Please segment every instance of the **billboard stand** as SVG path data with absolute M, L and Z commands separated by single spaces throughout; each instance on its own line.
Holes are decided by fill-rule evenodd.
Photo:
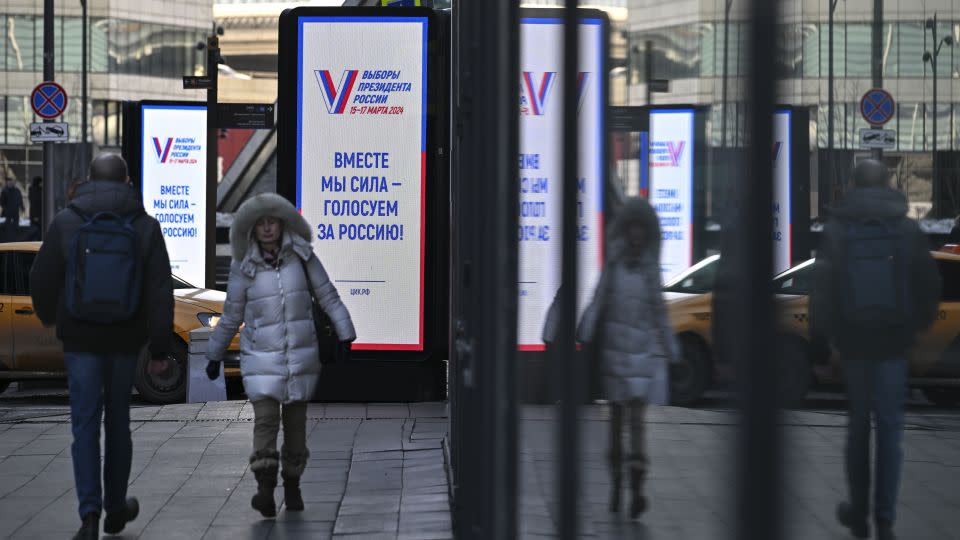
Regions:
M 324 368 L 327 381 L 336 381 L 333 386 L 321 384 L 322 399 L 337 399 L 328 392 L 353 390 L 347 399 L 380 400 L 406 391 L 406 399 L 417 400 L 443 387 L 437 380 L 428 391 L 413 388 L 433 375 L 418 374 L 399 380 L 398 376 L 436 368 L 447 358 L 447 260 L 443 257 L 449 217 L 445 211 L 446 177 L 440 178 L 437 165 L 445 160 L 437 142 L 438 76 L 442 61 L 432 51 L 444 50 L 438 42 L 437 14 L 426 8 L 385 9 L 366 7 L 296 7 L 281 15 L 279 55 L 289 60 L 280 65 L 278 105 L 278 193 L 294 203 L 314 229 L 313 247 L 352 316 L 357 332 L 352 363 Z M 390 380 L 372 381 L 390 372 Z

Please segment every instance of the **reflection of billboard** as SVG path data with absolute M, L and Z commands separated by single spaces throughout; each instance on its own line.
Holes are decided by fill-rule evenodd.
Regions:
M 692 265 L 693 261 L 693 161 L 695 133 L 694 122 L 695 113 L 692 109 L 676 110 L 669 109 L 650 111 L 649 155 L 650 181 L 649 199 L 657 212 L 660 221 L 662 238 L 661 255 L 661 272 L 665 283 Z
M 792 153 L 791 128 L 792 114 L 790 110 L 776 112 L 774 116 L 774 145 L 773 150 L 774 172 L 773 230 L 774 250 L 774 274 L 778 274 L 789 269 L 792 263 L 792 226 L 791 189 Z
M 315 229 L 314 247 L 349 310 L 358 332 L 356 350 L 424 350 L 424 239 L 426 160 L 427 17 L 303 16 L 297 19 L 297 129 L 296 150 L 297 204 L 306 219 Z
M 157 219 L 161 227 L 170 259 L 172 272 L 189 283 L 204 287 L 206 280 L 206 139 L 207 133 L 205 105 L 156 105 L 144 104 L 141 109 L 141 172 L 143 204 L 147 213 Z
M 543 350 L 541 337 L 546 314 L 560 285 L 560 261 L 562 245 L 562 168 L 563 76 L 563 19 L 546 16 L 521 18 L 520 136 L 520 174 L 518 343 L 521 350 Z M 581 43 L 578 79 L 579 110 L 578 271 L 578 314 L 583 312 L 592 294 L 602 266 L 603 218 L 602 190 L 605 140 L 603 133 L 603 115 L 605 103 L 604 66 L 605 22 L 599 14 L 581 19 Z

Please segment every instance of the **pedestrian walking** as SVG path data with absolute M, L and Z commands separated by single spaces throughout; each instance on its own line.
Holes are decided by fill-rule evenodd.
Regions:
M 236 212 L 230 232 L 232 258 L 227 295 L 222 316 L 209 341 L 207 374 L 212 379 L 219 376 L 221 359 L 234 335 L 240 328 L 241 346 L 241 368 L 245 390 L 253 406 L 255 416 L 253 446 L 250 464 L 259 488 L 250 505 L 265 517 L 276 516 L 274 492 L 281 463 L 287 511 L 301 511 L 304 506 L 299 485 L 309 454 L 306 443 L 306 403 L 314 394 L 321 368 L 313 311 L 315 300 L 331 320 L 339 340 L 347 348 L 356 336 L 350 316 L 311 245 L 312 229 L 289 201 L 276 194 L 265 193 L 246 201 Z M 277 452 L 277 437 L 282 420 L 284 441 L 281 451 Z
M 0 194 L 0 207 L 2 207 L 2 216 L 5 226 L 11 226 L 15 227 L 19 226 L 20 217 L 24 209 L 24 206 L 22 194 L 15 181 L 12 177 L 8 177 L 4 188 Z
M 647 404 L 666 404 L 668 400 L 668 364 L 679 360 L 679 350 L 670 325 L 663 299 L 660 266 L 660 227 L 656 212 L 645 199 L 631 198 L 626 201 L 613 224 L 608 250 L 609 258 L 598 283 L 593 300 L 582 316 L 576 335 L 580 342 L 593 344 L 599 358 L 605 396 L 611 402 L 611 421 L 609 463 L 612 483 L 610 512 L 620 512 L 623 467 L 626 463 L 630 473 L 630 515 L 634 520 L 647 509 L 648 502 L 641 489 L 649 466 L 645 444 L 644 416 Z M 623 423 L 629 423 L 630 445 L 627 460 L 623 459 Z
M 837 518 L 856 538 L 868 538 L 871 412 L 876 420 L 876 471 L 873 516 L 879 540 L 892 540 L 902 463 L 902 442 L 909 355 L 917 335 L 931 325 L 935 317 L 940 295 L 941 278 L 929 251 L 927 240 L 916 222 L 907 218 L 907 199 L 902 193 L 889 187 L 889 172 L 879 160 L 867 159 L 858 163 L 854 171 L 854 187 L 833 210 L 825 226 L 814 269 L 814 284 L 811 301 L 811 334 L 829 341 L 840 354 L 849 402 L 849 413 L 846 444 L 846 475 L 850 499 L 837 507 Z
M 33 178 L 28 191 L 29 215 L 31 226 L 40 227 L 41 223 L 43 210 L 42 193 L 42 178 L 38 176 Z
M 72 449 L 73 466 L 82 527 L 74 538 L 82 540 L 99 538 L 100 511 L 106 512 L 103 529 L 106 534 L 117 534 L 139 514 L 139 502 L 127 494 L 132 454 L 129 407 L 135 370 L 142 350 L 148 345 L 153 364 L 163 365 L 168 354 L 173 330 L 173 291 L 168 255 L 158 221 L 147 215 L 130 185 L 125 161 L 118 155 L 106 153 L 95 158 L 89 168 L 90 180 L 79 188 L 72 203 L 54 217 L 30 273 L 31 291 L 35 312 L 45 326 L 56 325 L 57 337 L 62 341 L 68 378 L 73 440 Z M 102 486 L 100 436 L 101 412 L 105 426 Z

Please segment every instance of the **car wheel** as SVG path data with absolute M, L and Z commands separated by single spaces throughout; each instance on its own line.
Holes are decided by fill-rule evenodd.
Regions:
M 797 339 L 786 338 L 782 340 L 778 357 L 779 366 L 778 373 L 780 378 L 779 385 L 779 391 L 781 398 L 781 406 L 788 408 L 793 408 L 801 406 L 812 384 L 813 374 L 809 351 L 805 343 Z
M 670 401 L 672 405 L 685 406 L 694 404 L 700 400 L 710 383 L 712 372 L 707 352 L 704 347 L 697 339 L 690 336 L 680 336 L 678 339 L 681 351 L 681 358 L 679 363 L 670 365 Z
M 0 379 L 0 395 L 8 388 L 12 381 L 8 379 Z M 6 371 L 9 369 L 0 362 L 0 371 Z
M 171 352 L 168 357 L 168 370 L 164 373 L 156 376 L 148 372 L 150 357 L 149 351 L 144 350 L 139 359 L 135 379 L 135 386 L 141 396 L 146 400 L 153 403 L 162 404 L 178 403 L 185 401 L 188 372 L 187 357 L 188 353 L 187 346 L 180 338 L 175 336 L 172 340 Z
M 927 399 L 935 405 L 941 407 L 957 407 L 960 403 L 960 388 L 924 388 L 923 392 Z

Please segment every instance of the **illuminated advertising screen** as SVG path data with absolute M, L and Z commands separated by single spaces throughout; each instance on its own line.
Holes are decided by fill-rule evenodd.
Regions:
M 519 243 L 518 342 L 520 350 L 535 351 L 544 349 L 542 335 L 546 314 L 560 286 L 560 261 L 562 245 L 562 208 L 563 38 L 563 22 L 561 18 L 541 16 L 521 18 L 520 129 L 519 184 L 520 210 L 518 237 Z M 577 238 L 578 260 L 578 318 L 590 301 L 603 264 L 603 188 L 605 149 L 604 125 L 605 91 L 605 19 L 598 15 L 582 17 L 580 26 L 581 44 L 577 80 L 579 149 Z
M 296 202 L 303 215 L 314 228 L 313 246 L 350 312 L 358 335 L 355 350 L 424 350 L 424 237 L 426 178 L 426 127 L 428 18 L 416 16 L 302 16 L 297 19 Z
M 206 156 L 207 114 L 205 105 L 180 104 L 160 105 L 143 104 L 141 108 L 141 189 L 145 211 L 160 223 L 170 260 L 172 273 L 191 284 L 204 287 L 206 279 Z
M 661 271 L 663 282 L 668 281 L 692 265 L 693 261 L 693 204 L 695 112 L 691 109 L 676 110 L 667 109 L 650 111 L 649 157 L 650 177 L 649 199 L 659 217 L 662 235 L 661 256 Z
M 792 111 L 787 110 L 776 112 L 774 116 L 774 143 L 773 150 L 774 172 L 773 230 L 774 252 L 774 275 L 778 274 L 789 269 L 792 264 L 792 213 L 791 202 L 792 148 L 791 134 Z

